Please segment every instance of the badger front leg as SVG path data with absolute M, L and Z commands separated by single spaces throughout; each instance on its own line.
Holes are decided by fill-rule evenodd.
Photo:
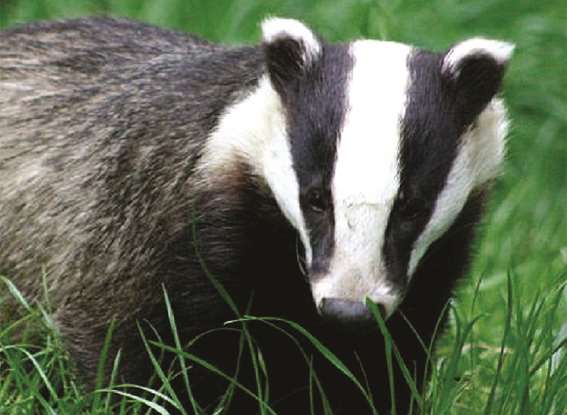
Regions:
M 134 321 L 126 321 L 97 319 L 97 311 L 89 307 L 66 307 L 59 310 L 54 317 L 55 323 L 75 366 L 78 376 L 83 380 L 86 390 L 92 391 L 97 387 L 104 387 L 108 385 L 115 360 L 119 358 L 119 363 L 116 383 L 124 382 L 145 384 L 149 378 L 149 358 L 141 341 Z

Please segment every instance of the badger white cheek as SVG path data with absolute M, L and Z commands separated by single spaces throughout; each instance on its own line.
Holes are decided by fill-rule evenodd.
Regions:
M 450 186 L 444 190 L 438 200 L 433 214 L 427 225 L 422 233 L 416 241 L 412 250 L 408 267 L 408 276 L 412 278 L 420 262 L 432 244 L 444 234 L 445 234 L 454 222 L 466 202 L 469 192 L 469 186 Z
M 282 212 L 286 218 L 297 231 L 304 249 L 306 262 L 308 267 L 312 264 L 312 251 L 310 243 L 309 236 L 301 210 L 299 202 L 299 186 L 292 167 L 291 156 L 284 140 L 280 140 L 282 148 L 277 152 L 270 152 L 270 158 L 264 162 L 265 167 L 264 171 L 264 175 Z
M 259 80 L 258 86 L 241 100 L 226 108 L 219 121 L 218 125 L 207 141 L 198 169 L 203 177 L 212 178 L 204 182 L 204 187 L 217 177 L 229 176 L 239 168 L 243 160 L 252 168 L 255 174 L 265 180 L 284 216 L 297 231 L 303 244 L 307 263 L 311 264 L 311 249 L 309 237 L 299 203 L 299 186 L 293 166 L 293 161 L 287 131 L 287 124 L 280 99 L 267 76 Z
M 408 274 L 411 279 L 421 260 L 431 245 L 445 233 L 455 221 L 465 204 L 474 186 L 474 181 L 475 175 L 471 173 L 474 149 L 468 136 L 466 133 L 463 137 L 463 144 L 447 178 L 445 186 L 436 201 L 433 213 L 425 228 L 414 244 L 413 248 L 408 266 Z

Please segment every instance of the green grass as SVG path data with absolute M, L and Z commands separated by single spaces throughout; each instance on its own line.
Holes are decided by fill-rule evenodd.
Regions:
M 495 0 L 464 2 L 454 0 L 410 1 L 387 1 L 355 0 L 348 2 L 291 0 L 286 2 L 245 0 L 168 0 L 158 1 L 12 0 L 0 4 L 0 26 L 32 20 L 105 13 L 129 16 L 164 26 L 198 33 L 212 40 L 235 43 L 255 41 L 258 37 L 258 22 L 267 14 L 302 18 L 329 40 L 344 40 L 361 36 L 397 40 L 439 50 L 458 40 L 475 35 L 506 39 L 516 43 L 517 49 L 506 80 L 505 95 L 513 123 L 505 172 L 495 189 L 490 210 L 481 231 L 474 265 L 451 307 L 451 325 L 436 351 L 431 382 L 423 398 L 425 414 L 567 414 L 567 359 L 561 357 L 561 339 L 567 337 L 567 298 L 563 288 L 567 281 L 567 73 L 567 7 L 563 1 Z M 156 375 L 164 386 L 157 391 L 129 390 L 110 384 L 94 394 L 84 394 L 71 374 L 70 365 L 46 314 L 31 308 L 17 322 L 0 330 L 0 414 L 108 414 L 113 394 L 135 393 L 137 397 L 125 395 L 117 413 L 163 413 L 160 402 L 176 399 L 168 385 L 170 374 L 157 370 Z M 252 353 L 258 375 L 257 389 L 248 392 L 261 396 L 265 389 L 264 362 L 251 341 L 243 338 L 242 353 Z M 40 343 L 24 340 L 10 344 L 10 331 L 31 321 Z M 210 365 L 215 362 L 203 362 L 178 343 L 172 346 L 186 365 Z M 307 335 L 292 326 L 279 322 L 296 336 Z M 274 324 L 274 321 L 249 321 L 245 324 Z M 318 388 L 314 373 L 313 388 Z

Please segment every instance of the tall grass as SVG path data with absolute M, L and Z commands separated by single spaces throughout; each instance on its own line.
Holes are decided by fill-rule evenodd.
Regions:
M 12 0 L 0 4 L 0 26 L 37 19 L 70 17 L 91 14 L 108 14 L 128 16 L 180 30 L 195 32 L 212 40 L 235 43 L 257 41 L 259 20 L 266 15 L 283 15 L 302 18 L 331 41 L 363 36 L 402 41 L 439 50 L 458 40 L 476 35 L 508 39 L 518 46 L 506 80 L 505 94 L 513 124 L 506 169 L 495 190 L 487 219 L 482 226 L 474 266 L 450 306 L 451 325 L 434 354 L 430 385 L 418 402 L 425 414 L 567 414 L 567 359 L 563 357 L 567 335 L 567 313 L 565 287 L 567 279 L 567 77 L 564 70 L 567 59 L 567 8 L 562 1 L 494 0 L 463 2 L 452 0 L 433 0 L 428 2 L 355 0 L 348 2 L 291 0 L 284 2 L 244 0 L 164 0 L 160 1 Z M 1 281 L 0 296 L 16 296 L 22 305 L 21 317 L 0 329 L 0 414 L 106 414 L 113 408 L 116 414 L 167 413 L 168 408 L 181 406 L 170 383 L 173 376 L 180 375 L 190 395 L 190 373 L 192 365 L 204 366 L 230 381 L 225 398 L 217 409 L 229 402 L 233 391 L 242 389 L 232 373 L 220 373 L 213 363 L 202 361 L 176 339 L 175 344 L 147 343 L 148 358 L 157 370 L 153 389 L 102 383 L 95 393 L 85 394 L 73 377 L 71 367 L 46 311 L 28 305 L 9 282 Z M 295 337 L 310 336 L 292 323 L 238 315 L 228 327 L 242 329 L 241 353 L 251 354 L 258 380 L 255 390 L 244 391 L 264 402 L 269 394 L 265 365 L 269 366 L 246 333 L 246 324 L 266 324 Z M 177 372 L 159 366 L 159 356 L 154 355 L 156 347 L 177 354 Z M 341 371 L 341 361 L 315 339 L 308 339 Z M 312 373 L 312 396 L 320 395 L 316 373 Z M 14 343 L 12 333 L 21 330 L 31 333 Z M 176 333 L 175 317 L 168 307 L 172 332 Z M 270 406 L 259 404 L 259 412 L 271 414 Z M 196 403 L 186 413 L 200 413 Z M 390 358 L 396 359 L 394 346 Z M 139 329 L 146 336 L 148 328 Z

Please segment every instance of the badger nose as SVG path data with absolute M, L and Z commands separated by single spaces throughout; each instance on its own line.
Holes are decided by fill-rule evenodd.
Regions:
M 349 330 L 359 330 L 373 327 L 376 323 L 371 312 L 363 302 L 336 298 L 322 298 L 320 305 L 320 312 L 323 317 L 330 322 L 335 323 L 341 328 Z M 383 306 L 379 305 L 380 312 L 383 317 L 385 316 L 385 310 Z

